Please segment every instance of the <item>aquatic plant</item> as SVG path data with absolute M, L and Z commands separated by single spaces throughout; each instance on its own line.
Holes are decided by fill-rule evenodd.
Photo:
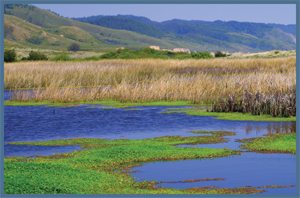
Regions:
M 237 188 L 211 189 L 207 188 L 187 189 L 180 189 L 160 188 L 155 181 L 149 181 L 137 182 L 124 171 L 150 161 L 173 160 L 213 158 L 240 154 L 240 150 L 203 148 L 185 148 L 175 147 L 172 145 L 187 144 L 199 144 L 214 143 L 226 141 L 218 132 L 211 132 L 213 135 L 203 136 L 182 137 L 178 136 L 168 136 L 138 140 L 118 139 L 111 141 L 107 139 L 76 138 L 72 139 L 66 139 L 38 142 L 12 142 L 8 144 L 25 145 L 82 145 L 83 150 L 60 154 L 56 154 L 49 156 L 35 156 L 34 158 L 20 157 L 9 157 L 5 158 L 5 166 L 4 171 L 5 177 L 4 182 L 5 194 L 184 194 L 197 193 L 201 194 L 238 193 L 264 192 L 256 189 Z
M 240 147 L 244 149 L 248 149 L 252 151 L 258 152 L 271 153 L 291 153 L 295 155 L 296 153 L 296 133 L 294 132 L 286 134 L 282 133 L 278 133 L 278 134 L 274 133 L 270 133 L 265 135 L 267 137 L 246 138 L 247 139 L 236 140 L 242 143 Z
M 253 115 L 271 115 L 274 117 L 287 117 L 296 116 L 296 86 L 291 87 L 293 88 L 289 88 L 284 92 L 277 91 L 274 93 L 261 94 L 258 90 L 256 94 L 254 94 L 246 90 L 245 90 L 243 94 L 240 98 L 234 95 L 230 95 L 226 98 L 219 98 L 213 102 L 212 112 L 237 112 L 250 113 Z

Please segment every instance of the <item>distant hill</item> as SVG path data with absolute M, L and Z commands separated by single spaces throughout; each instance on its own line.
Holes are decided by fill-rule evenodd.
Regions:
M 29 5 L 13 4 L 15 5 L 6 4 L 5 7 L 4 21 L 5 27 L 5 47 L 12 46 L 53 49 L 61 49 L 66 50 L 71 43 L 78 43 L 81 47 L 82 50 L 95 50 L 106 51 L 113 50 L 117 47 L 123 46 L 130 49 L 139 49 L 147 47 L 151 45 L 159 45 L 164 48 L 172 49 L 179 46 L 183 46 L 191 49 L 194 46 L 176 41 L 167 41 L 130 31 L 113 29 L 81 22 L 66 18 L 58 15 L 50 11 L 41 9 L 37 7 Z
M 104 16 L 103 15 L 69 19 L 48 10 L 44 10 L 31 5 L 15 4 L 5 4 L 4 28 L 5 47 L 12 46 L 27 46 L 35 48 L 56 49 L 67 49 L 68 45 L 75 42 L 79 44 L 83 50 L 109 51 L 121 46 L 131 49 L 139 49 L 153 45 L 157 45 L 164 49 L 183 48 L 187 48 L 192 51 L 239 51 L 258 52 L 272 50 L 292 50 L 296 49 L 295 40 L 296 25 L 292 25 L 268 24 L 231 21 L 228 22 L 220 21 L 209 22 L 196 20 L 192 21 L 188 21 L 176 19 L 162 22 L 155 22 L 145 17 L 128 15 Z
M 150 36 L 158 38 L 162 38 L 165 34 L 162 30 L 156 27 L 130 18 L 126 18 L 114 16 L 102 16 L 100 17 L 95 17 L 95 19 L 92 18 L 94 17 L 77 19 L 78 20 L 84 22 L 88 22 L 88 23 L 101 26 L 114 29 L 122 29 L 131 31 Z
M 235 44 L 244 45 L 250 48 L 252 48 L 251 51 L 260 50 L 264 50 L 285 49 L 283 50 L 295 49 L 295 41 L 296 25 L 288 25 L 272 24 L 256 23 L 232 21 L 226 22 L 218 20 L 218 21 L 211 22 L 196 20 L 189 21 L 177 19 L 161 22 L 161 23 L 152 21 L 145 17 L 141 17 L 130 15 L 106 16 L 101 15 L 97 16 L 93 16 L 84 18 L 74 18 L 72 19 L 117 29 L 125 29 L 141 33 L 142 34 L 147 34 L 136 28 L 136 24 L 139 24 L 142 28 L 142 23 L 148 26 L 144 29 L 148 34 L 150 36 L 158 36 L 150 32 L 155 29 L 159 34 L 159 38 L 168 39 L 173 39 L 184 42 L 196 43 L 198 44 L 207 46 L 209 44 L 217 45 L 222 48 L 231 48 Z M 158 28 L 162 31 L 157 31 Z

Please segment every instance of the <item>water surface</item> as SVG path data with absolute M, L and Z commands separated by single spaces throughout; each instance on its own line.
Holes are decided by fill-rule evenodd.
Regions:
M 182 113 L 162 114 L 165 109 L 178 107 L 130 107 L 142 109 L 137 111 L 126 111 L 122 109 L 101 109 L 102 105 L 82 105 L 74 107 L 21 106 L 4 106 L 4 142 L 44 141 L 57 139 L 84 138 L 107 138 L 111 140 L 119 138 L 134 139 L 154 138 L 168 135 L 193 136 L 203 135 L 188 132 L 197 130 L 210 131 L 234 131 L 236 136 L 225 136 L 229 141 L 225 143 L 201 145 L 195 145 L 200 147 L 239 149 L 239 144 L 236 139 L 260 137 L 268 133 L 283 133 L 296 132 L 296 122 L 264 122 L 220 120 L 205 116 L 192 116 Z M 176 162 L 164 162 L 148 163 L 133 169 L 141 171 L 131 175 L 139 181 L 143 180 L 172 181 L 181 181 L 194 179 L 217 178 L 225 178 L 225 180 L 187 183 L 162 183 L 162 187 L 183 188 L 211 186 L 228 187 L 241 187 L 246 185 L 255 186 L 278 185 L 296 185 L 296 157 L 289 154 L 270 154 L 244 153 L 239 155 L 221 158 L 196 160 L 188 160 Z M 50 155 L 54 153 L 69 152 L 80 149 L 80 145 L 72 146 L 29 146 L 10 145 L 4 144 L 4 156 L 17 156 Z M 266 193 L 296 193 L 296 187 L 291 188 L 268 188 Z M 9 100 L 9 92 L 4 91 L 4 100 Z M 177 145 L 182 148 L 190 145 Z

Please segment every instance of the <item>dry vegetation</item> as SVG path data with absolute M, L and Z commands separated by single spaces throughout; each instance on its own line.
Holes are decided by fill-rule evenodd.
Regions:
M 28 88 L 51 87 L 66 87 L 110 85 L 126 84 L 153 83 L 153 81 L 160 81 L 164 79 L 169 79 L 173 77 L 207 77 L 205 76 L 235 75 L 276 74 L 281 73 L 296 74 L 296 57 L 290 57 L 288 58 L 264 59 L 238 59 L 234 60 L 224 59 L 200 60 L 161 60 L 157 59 L 125 60 L 107 60 L 95 61 L 73 62 L 52 62 L 48 61 L 34 62 L 8 63 L 4 66 L 5 70 L 4 81 L 5 89 Z
M 101 100 L 110 98 L 125 102 L 167 101 L 189 101 L 196 104 L 201 103 L 214 104 L 213 110 L 220 112 L 228 111 L 251 112 L 255 115 L 268 114 L 275 116 L 294 116 L 296 111 L 296 57 L 267 59 L 245 59 L 183 60 L 106 60 L 87 62 L 38 62 L 5 64 L 5 88 L 38 88 L 45 87 L 49 89 L 38 89 L 31 92 L 25 91 L 15 91 L 12 100 L 28 100 L 32 98 L 36 101 L 68 102 Z M 77 88 L 83 86 L 87 88 Z

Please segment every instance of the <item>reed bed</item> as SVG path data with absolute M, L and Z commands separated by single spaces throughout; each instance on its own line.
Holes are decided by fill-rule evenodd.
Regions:
M 278 91 L 274 94 L 260 94 L 260 92 L 253 94 L 245 90 L 244 93 L 240 99 L 236 96 L 230 95 L 226 98 L 220 98 L 220 97 L 216 100 L 214 102 L 212 109 L 213 112 L 241 112 L 246 113 L 251 112 L 252 115 L 271 115 L 274 117 L 285 117 L 296 116 L 296 88 L 292 89 L 286 91 L 288 92 L 280 92 Z
M 30 91 L 24 90 L 15 90 L 11 98 L 13 100 L 17 100 L 21 101 L 33 99 L 38 102 L 47 100 L 54 102 L 65 102 L 88 101 L 101 100 L 110 98 L 125 102 L 173 101 L 180 101 L 185 100 L 195 104 L 202 103 L 210 103 L 216 100 L 216 98 L 223 98 L 224 96 L 233 95 L 238 98 L 242 97 L 245 92 L 253 94 L 260 93 L 272 96 L 272 94 L 276 93 L 280 95 L 289 93 L 296 88 L 296 74 L 271 74 L 273 75 L 264 74 L 260 75 L 255 75 L 223 77 L 208 77 L 188 78 L 166 77 L 162 78 L 159 80 L 152 80 L 148 83 L 131 84 L 126 82 L 122 82 L 115 86 L 107 86 L 84 88 L 60 88 L 38 89 Z
M 89 87 L 103 85 L 101 86 L 134 85 L 141 84 L 142 87 L 146 84 L 152 85 L 154 81 L 172 82 L 171 78 L 182 77 L 197 77 L 220 76 L 226 76 L 266 74 L 296 74 L 296 57 L 288 57 L 286 58 L 262 59 L 212 59 L 196 60 L 192 59 L 182 60 L 142 59 L 130 60 L 108 60 L 92 61 L 70 62 L 57 62 L 49 61 L 29 62 L 5 63 L 4 68 L 4 88 L 7 89 L 51 87 L 49 88 L 60 87 Z

